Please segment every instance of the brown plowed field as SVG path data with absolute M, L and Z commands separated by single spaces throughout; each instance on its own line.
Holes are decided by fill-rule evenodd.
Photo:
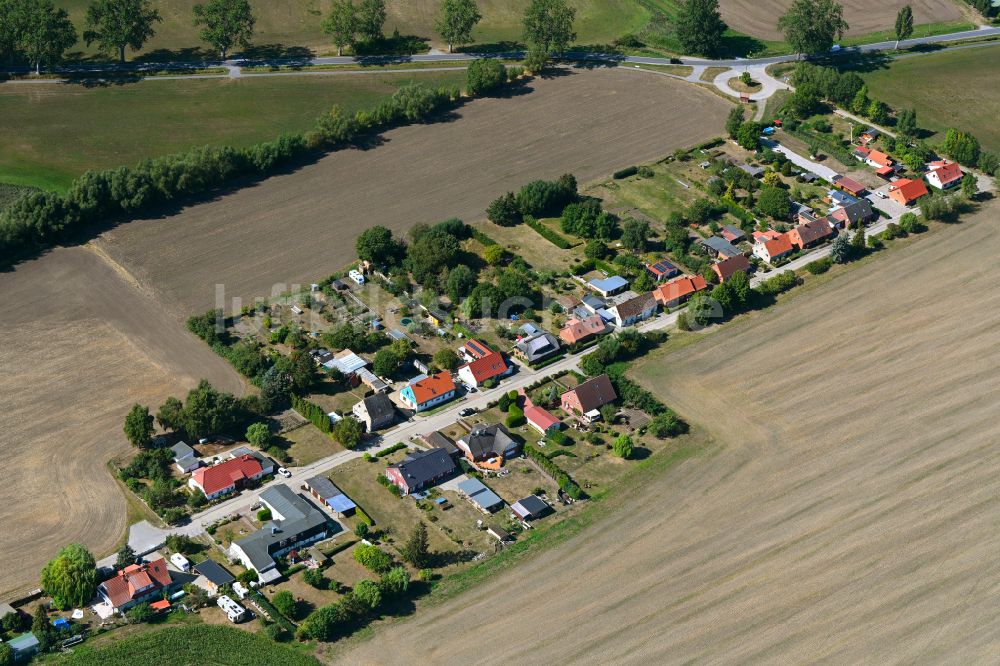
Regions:
M 527 84 L 532 92 L 511 98 L 475 100 L 457 111 L 452 121 L 399 128 L 386 133 L 380 146 L 371 149 L 339 151 L 292 174 L 278 176 L 163 219 L 137 221 L 112 230 L 98 243 L 162 301 L 182 317 L 215 306 L 216 283 L 224 285 L 227 296 L 271 296 L 274 284 L 307 283 L 341 268 L 354 257 L 354 242 L 360 230 L 379 223 L 402 233 L 417 222 L 433 222 L 455 216 L 468 220 L 481 219 L 490 200 L 535 178 L 554 178 L 571 171 L 582 183 L 636 162 L 652 159 L 720 134 L 730 103 L 697 87 L 665 77 L 621 69 L 600 69 L 593 71 L 573 71 Z
M 867 0 L 843 0 L 844 17 L 850 27 L 847 34 L 853 36 L 893 30 L 897 13 L 907 3 L 912 7 L 915 24 L 946 22 L 962 20 L 962 15 L 953 0 L 889 0 L 878 2 Z M 777 30 L 777 21 L 792 4 L 792 0 L 721 0 L 720 7 L 723 18 L 729 26 L 735 30 L 761 39 L 780 40 L 784 36 Z
M 978 259 L 1000 253 L 994 208 L 796 295 L 788 302 L 719 330 L 701 342 L 640 365 L 639 379 L 716 439 L 710 454 L 691 459 L 640 486 L 618 510 L 583 533 L 497 575 L 495 579 L 445 603 L 425 609 L 340 656 L 345 663 L 994 663 L 1000 643 L 1000 529 L 1000 346 L 999 264 Z M 502 627 L 505 638 L 484 643 L 455 628 L 458 619 L 475 617 L 477 626 Z
M 121 429 L 125 413 L 134 402 L 152 405 L 153 411 L 168 394 L 181 395 L 203 377 L 222 389 L 240 393 L 242 384 L 235 371 L 89 248 L 59 249 L 0 276 L 0 290 L 5 314 L 0 323 L 0 395 L 4 396 L 0 417 L 0 454 L 4 461 L 4 480 L 0 488 L 0 594 L 37 584 L 37 573 L 60 546 L 73 541 L 85 543 L 98 557 L 108 554 L 125 532 L 127 505 L 105 466 L 109 458 L 129 448 Z

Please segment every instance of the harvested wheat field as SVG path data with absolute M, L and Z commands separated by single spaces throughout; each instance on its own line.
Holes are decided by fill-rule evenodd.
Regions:
M 730 104 L 715 95 L 685 83 L 646 73 L 612 68 L 592 71 L 562 70 L 556 76 L 528 82 L 525 93 L 510 98 L 474 100 L 456 111 L 448 121 L 395 129 L 384 134 L 380 146 L 336 152 L 293 173 L 275 177 L 162 219 L 135 221 L 105 233 L 99 245 L 158 295 L 158 299 L 182 318 L 215 306 L 216 284 L 223 284 L 227 297 L 271 297 L 274 285 L 310 282 L 338 270 L 354 258 L 354 242 L 359 231 L 379 223 L 402 233 L 416 223 L 437 221 L 455 216 L 468 220 L 481 219 L 490 200 L 535 178 L 554 178 L 571 171 L 582 183 L 636 162 L 652 159 L 720 134 Z
M 591 528 L 454 599 L 425 610 L 341 655 L 345 663 L 526 663 L 987 663 L 1000 652 L 1000 530 L 1000 373 L 996 333 L 1000 325 L 1000 264 L 970 260 L 1000 252 L 993 214 L 982 213 L 792 297 L 788 302 L 729 326 L 688 347 L 641 364 L 638 378 L 715 438 L 708 451 L 646 481 L 612 513 Z M 488 649 L 452 628 L 456 617 L 476 617 L 479 625 L 503 625 L 509 640 L 491 642 Z M 408 646 L 404 654 L 383 650 L 391 644 Z
M 74 541 L 86 544 L 99 557 L 109 553 L 126 531 L 126 501 L 105 465 L 110 458 L 129 448 L 122 431 L 123 416 L 135 401 L 157 407 L 168 394 L 181 394 L 205 377 L 219 388 L 239 393 L 242 383 L 234 371 L 199 340 L 187 332 L 89 248 L 59 249 L 0 276 L 0 293 L 5 314 L 0 329 L 4 345 L 0 346 L 0 395 L 5 396 L 0 414 L 0 450 L 7 472 L 0 497 L 0 594 L 37 585 L 37 573 L 62 545 Z
M 844 9 L 844 17 L 850 27 L 848 36 L 857 36 L 893 30 L 897 13 L 904 6 L 909 4 L 913 11 L 915 25 L 921 24 L 960 21 L 963 17 L 954 0 L 889 0 L 882 2 L 872 2 L 868 0 L 843 0 L 842 4 Z M 784 38 L 777 28 L 777 21 L 792 4 L 792 0 L 721 0 L 720 9 L 724 20 L 733 29 L 760 39 L 779 40 Z

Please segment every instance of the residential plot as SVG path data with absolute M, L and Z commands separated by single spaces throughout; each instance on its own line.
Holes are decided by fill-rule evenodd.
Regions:
M 995 653 L 994 637 L 983 629 L 1000 621 L 990 580 L 995 580 L 1000 459 L 996 414 L 1000 383 L 994 332 L 1000 323 L 1000 297 L 992 286 L 998 275 L 997 264 L 969 260 L 970 251 L 990 255 L 1000 250 L 992 220 L 994 206 L 881 258 L 806 289 L 779 306 L 739 321 L 675 352 L 651 358 L 637 367 L 636 377 L 687 418 L 708 430 L 708 452 L 665 472 L 636 478 L 614 511 L 588 529 L 487 582 L 475 591 L 431 608 L 341 655 L 346 661 L 386 660 L 382 646 L 396 642 L 407 645 L 406 661 L 427 656 L 444 661 L 484 661 L 480 648 L 446 629 L 457 615 L 473 613 L 484 622 L 500 621 L 523 638 L 496 646 L 485 661 L 569 661 L 654 660 L 667 653 L 676 661 L 772 661 L 776 662 L 929 660 L 990 661 Z M 533 600 L 531 613 L 520 612 L 526 598 Z

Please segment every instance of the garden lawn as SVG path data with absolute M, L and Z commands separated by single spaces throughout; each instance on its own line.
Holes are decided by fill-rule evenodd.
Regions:
M 302 132 L 312 127 L 317 117 L 336 103 L 349 112 L 368 107 L 406 83 L 419 82 L 432 86 L 464 83 L 465 71 L 335 75 L 309 75 L 233 79 L 145 80 L 140 82 L 89 88 L 76 84 L 0 84 L 0 142 L 0 182 L 59 190 L 67 188 L 72 178 L 87 170 L 111 168 L 207 144 L 241 146 L 272 139 L 285 132 Z
M 1000 88 L 997 77 L 997 64 L 1000 59 L 1000 45 L 986 46 L 896 59 L 885 68 L 862 75 L 869 87 L 871 95 L 885 101 L 895 109 L 914 108 L 917 112 L 918 125 L 936 133 L 932 141 L 943 140 L 944 131 L 952 126 L 973 133 L 980 141 L 984 149 L 1000 151 L 1000 125 L 996 120 L 996 109 L 1000 107 Z

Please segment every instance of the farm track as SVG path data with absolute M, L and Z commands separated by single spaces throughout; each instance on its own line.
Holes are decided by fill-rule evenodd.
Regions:
M 993 287 L 1000 273 L 998 264 L 968 260 L 1000 251 L 995 202 L 988 209 L 820 285 L 803 290 L 788 301 L 734 323 L 689 347 L 644 361 L 636 377 L 714 438 L 707 452 L 635 487 L 614 511 L 582 533 L 497 575 L 494 579 L 332 655 L 340 663 L 637 663 L 992 662 L 1000 639 L 999 565 L 1000 467 L 996 330 L 1000 327 L 1000 296 Z M 452 628 L 456 617 L 475 617 L 481 625 L 502 624 L 514 640 L 494 642 L 488 650 Z M 383 650 L 390 644 L 406 645 L 405 657 Z
M 634 163 L 650 160 L 718 134 L 730 105 L 716 96 L 680 81 L 621 68 L 561 71 L 550 78 L 532 80 L 523 93 L 509 98 L 472 100 L 444 121 L 395 129 L 380 135 L 370 148 L 341 150 L 287 175 L 280 175 L 160 219 L 136 220 L 106 233 L 96 242 L 180 319 L 215 306 L 216 285 L 223 285 L 227 297 L 241 297 L 244 303 L 279 293 L 292 284 L 306 284 L 341 268 L 354 257 L 354 241 L 359 231 L 378 223 L 402 234 L 413 225 L 457 217 L 470 221 L 483 218 L 486 206 L 494 197 L 536 178 L 553 178 L 570 171 L 583 183 Z

